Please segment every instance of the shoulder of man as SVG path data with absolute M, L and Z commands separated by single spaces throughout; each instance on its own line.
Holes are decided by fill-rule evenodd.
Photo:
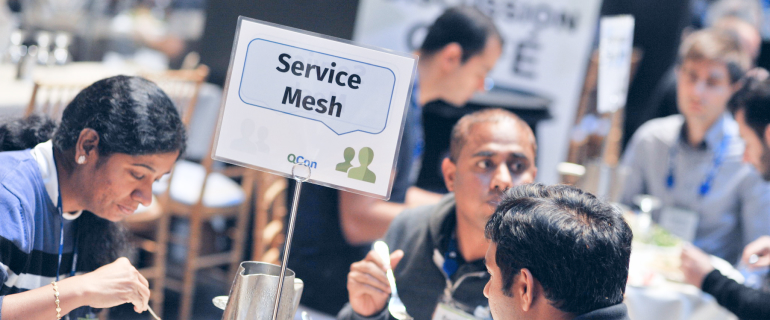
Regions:
M 641 126 L 637 130 L 634 134 L 634 140 L 645 141 L 649 141 L 662 140 L 667 141 L 675 138 L 679 136 L 685 118 L 679 114 L 678 114 L 665 117 L 652 119 L 646 122 Z
M 406 209 L 392 221 L 385 236 L 385 240 L 391 248 L 391 250 L 402 248 L 406 244 L 411 243 L 416 237 L 427 236 L 429 232 L 431 218 L 436 214 L 440 214 L 454 207 L 454 198 L 453 194 L 448 194 L 435 204 Z

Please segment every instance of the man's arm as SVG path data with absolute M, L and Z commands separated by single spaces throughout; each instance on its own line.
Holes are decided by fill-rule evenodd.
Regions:
M 411 186 L 407 191 L 406 198 L 406 205 L 410 208 L 419 206 L 428 205 L 434 204 L 441 200 L 444 195 L 426 190 L 415 186 Z
M 341 191 L 339 193 L 339 199 L 340 221 L 343 234 L 348 243 L 354 245 L 365 244 L 383 238 L 392 220 L 405 209 L 425 205 L 437 203 L 443 196 L 417 187 L 410 187 L 407 192 L 406 203 L 398 203 L 385 201 L 362 195 Z
M 400 213 L 407 208 L 406 204 L 389 202 L 370 197 L 342 191 L 339 191 L 339 205 L 341 229 L 346 240 L 349 244 L 356 245 L 368 243 L 376 240 L 382 238 L 385 234 L 392 220 Z
M 710 294 L 715 297 L 718 303 L 742 319 L 765 319 L 770 318 L 770 294 L 738 284 L 735 280 L 730 279 L 723 275 L 718 270 L 714 270 L 705 277 L 702 285 L 703 291 Z

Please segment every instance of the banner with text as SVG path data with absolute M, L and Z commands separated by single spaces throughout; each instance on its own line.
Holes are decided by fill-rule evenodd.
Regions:
M 400 51 L 413 51 L 419 48 L 430 24 L 448 7 L 460 5 L 475 6 L 493 19 L 500 30 L 504 39 L 503 53 L 490 75 L 496 86 L 518 89 L 551 99 L 552 103 L 550 112 L 554 119 L 541 122 L 538 128 L 539 156 L 539 180 L 552 183 L 557 181 L 558 177 L 555 169 L 558 163 L 566 159 L 569 129 L 573 122 L 596 30 L 601 0 L 489 0 L 485 1 L 469 0 L 360 0 L 354 33 L 354 40 L 359 42 Z
M 299 164 L 311 169 L 310 182 L 384 199 L 389 198 L 394 176 L 399 143 L 416 68 L 416 57 L 358 45 L 339 39 L 241 17 L 238 24 L 214 149 L 213 158 L 290 177 L 295 166 Z M 305 170 L 296 173 L 304 176 Z

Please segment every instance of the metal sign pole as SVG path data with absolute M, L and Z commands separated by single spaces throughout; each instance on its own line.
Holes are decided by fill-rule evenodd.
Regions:
M 304 166 L 308 171 L 308 175 L 305 177 L 300 177 L 295 174 L 294 170 L 297 166 L 303 166 L 296 163 L 292 169 L 292 178 L 296 181 L 290 216 L 289 224 L 286 237 L 286 241 L 282 260 L 279 281 L 275 301 L 274 309 L 272 319 L 274 320 L 278 319 L 279 306 L 284 283 L 285 274 L 294 231 L 298 202 L 302 185 L 302 183 L 309 179 L 311 172 L 310 167 Z

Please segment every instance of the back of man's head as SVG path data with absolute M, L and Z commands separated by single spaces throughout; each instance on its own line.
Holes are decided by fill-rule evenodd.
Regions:
M 767 126 L 770 125 L 770 79 L 766 79 L 760 80 L 755 77 L 747 76 L 745 79 L 746 83 L 731 99 L 728 104 L 728 108 L 734 113 L 741 111 L 746 124 L 752 129 L 763 142 L 767 143 L 764 138 Z
M 474 7 L 462 6 L 447 9 L 442 15 L 438 17 L 430 27 L 421 47 L 420 46 L 421 58 L 429 58 L 450 43 L 456 43 L 460 45 L 462 49 L 462 62 L 467 61 L 471 57 L 483 51 L 489 37 L 494 36 L 502 43 L 502 38 L 496 26 L 490 18 Z
M 616 207 L 572 186 L 561 185 L 547 186 L 540 184 L 530 184 L 513 188 L 505 193 L 500 204 L 486 226 L 486 235 L 496 246 L 495 260 L 501 274 L 503 293 L 508 296 L 512 296 L 511 287 L 520 271 L 526 268 L 542 287 L 550 306 L 564 313 L 578 315 L 617 304 L 622 302 L 627 278 L 631 248 L 632 232 Z
M 696 31 L 684 37 L 679 49 L 678 58 L 679 63 L 681 64 L 688 60 L 695 61 L 711 61 L 724 64 L 726 67 L 730 77 L 730 82 L 734 83 L 740 80 L 752 65 L 752 58 L 750 53 L 745 50 L 740 41 L 740 39 L 734 32 L 713 28 Z

